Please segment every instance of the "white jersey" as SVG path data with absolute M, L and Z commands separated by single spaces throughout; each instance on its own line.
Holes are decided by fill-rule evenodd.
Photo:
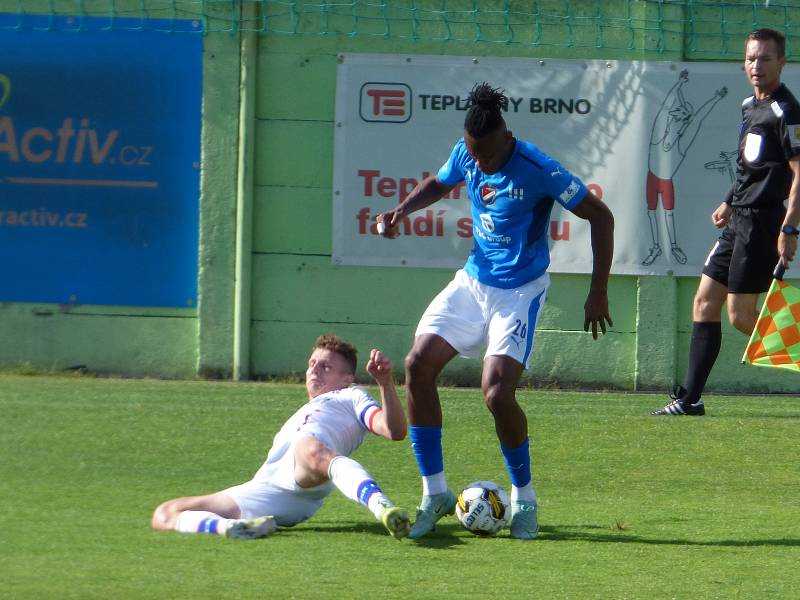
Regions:
M 295 440 L 302 435 L 310 435 L 317 438 L 330 448 L 341 455 L 348 456 L 362 444 L 367 433 L 372 430 L 372 420 L 382 410 L 380 405 L 362 388 L 355 386 L 319 395 L 310 401 L 293 414 L 275 436 L 266 461 L 254 478 L 259 479 L 274 474 L 276 466 L 292 447 Z
M 350 387 L 317 396 L 294 413 L 275 436 L 266 461 L 251 480 L 222 491 L 238 504 L 242 518 L 254 518 L 265 515 L 273 515 L 279 526 L 286 527 L 295 525 L 311 518 L 321 508 L 324 498 L 335 488 L 330 480 L 311 488 L 301 488 L 296 482 L 294 476 L 294 446 L 299 438 L 311 435 L 339 454 L 348 456 L 360 446 L 368 431 L 372 431 L 372 421 L 383 408 L 361 387 Z

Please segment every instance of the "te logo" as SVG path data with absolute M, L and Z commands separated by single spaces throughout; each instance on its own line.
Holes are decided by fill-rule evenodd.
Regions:
M 368 82 L 361 87 L 359 110 L 362 120 L 370 122 L 395 122 L 399 123 L 406 122 L 410 119 L 412 110 L 412 93 L 410 87 L 404 84 L 398 83 Z

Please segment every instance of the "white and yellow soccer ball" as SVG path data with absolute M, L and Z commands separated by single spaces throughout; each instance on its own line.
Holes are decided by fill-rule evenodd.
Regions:
M 458 520 L 465 529 L 477 535 L 486 536 L 493 536 L 506 527 L 511 517 L 511 509 L 509 496 L 500 486 L 490 481 L 476 481 L 467 485 L 458 495 L 455 509 Z

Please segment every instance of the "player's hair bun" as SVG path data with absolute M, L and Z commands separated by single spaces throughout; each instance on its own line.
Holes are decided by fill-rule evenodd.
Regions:
M 476 105 L 485 110 L 494 111 L 500 111 L 505 100 L 502 90 L 491 87 L 488 83 L 484 82 L 475 85 L 469 94 L 469 98 L 473 105 Z
M 501 109 L 507 105 L 508 100 L 500 88 L 494 88 L 486 82 L 475 84 L 468 96 L 471 106 L 465 118 L 465 130 L 473 137 L 482 137 L 495 130 L 503 124 Z

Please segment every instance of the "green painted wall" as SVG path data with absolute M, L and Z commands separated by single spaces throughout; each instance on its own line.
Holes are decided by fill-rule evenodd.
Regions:
M 201 157 L 201 179 L 197 337 L 196 341 L 197 359 L 191 366 L 191 370 L 204 377 L 230 377 L 233 370 L 235 268 L 238 158 L 240 79 L 240 35 L 218 33 L 204 35 L 203 76 L 203 126 Z M 225 13 L 224 7 L 219 7 L 220 12 Z
M 430 300 L 452 278 L 453 270 L 346 267 L 331 264 L 331 233 L 332 165 L 337 54 L 341 52 L 497 55 L 499 50 L 508 55 L 520 55 L 504 47 L 490 46 L 478 53 L 472 44 L 399 43 L 395 40 L 311 38 L 259 37 L 256 123 L 254 236 L 251 374 L 263 376 L 302 370 L 308 350 L 319 332 L 332 331 L 353 340 L 363 351 L 374 346 L 382 347 L 399 366 L 411 345 L 416 323 Z M 636 352 L 637 278 L 616 276 L 609 284 L 614 310 L 615 330 L 596 343 L 582 330 L 583 308 L 589 277 L 555 275 L 537 335 L 533 361 L 525 383 L 632 387 Z M 474 385 L 479 381 L 480 360 L 457 359 L 445 370 L 444 381 Z M 316 169 L 307 172 L 298 168 L 309 154 L 318 157 Z
M 200 219 L 199 276 L 199 299 L 197 309 L 176 309 L 74 305 L 53 305 L 0 303 L 0 367 L 28 367 L 57 370 L 82 365 L 92 372 L 168 377 L 227 376 L 231 373 L 231 349 L 233 333 L 233 310 L 232 306 L 237 159 L 239 83 L 239 36 L 228 33 L 204 35 L 203 72 L 203 116 Z M 46 13 L 55 9 L 53 3 L 0 0 L 0 12 L 26 11 Z M 105 14 L 109 6 L 81 7 L 64 3 L 58 7 L 62 14 L 76 14 L 83 10 L 88 14 Z M 230 24 L 230 7 L 208 5 L 206 17 L 208 23 L 215 23 L 217 13 L 222 23 Z M 176 15 L 164 3 L 152 4 L 149 17 L 187 16 L 191 10 Z M 123 13 L 135 16 L 142 6 L 139 0 L 123 1 L 116 6 Z M 194 3 L 188 2 L 184 8 L 190 9 Z
M 483 43 L 414 41 L 374 36 L 205 33 L 199 265 L 199 300 L 197 309 L 168 310 L 109 307 L 0 304 L 0 366 L 26 364 L 47 369 L 82 365 L 99 372 L 177 377 L 279 376 L 303 371 L 309 348 L 318 334 L 331 330 L 356 343 L 363 351 L 378 345 L 400 366 L 411 344 L 415 326 L 426 305 L 453 275 L 449 270 L 344 267 L 331 264 L 331 200 L 335 86 L 337 54 L 343 52 L 641 60 L 706 60 L 717 58 L 706 49 L 683 42 L 682 32 L 671 26 L 660 33 L 651 28 L 633 32 L 635 39 L 605 39 L 616 47 L 658 48 L 651 52 Z M 609 284 L 614 329 L 597 343 L 581 330 L 588 276 L 555 274 L 538 332 L 532 364 L 524 382 L 532 384 L 664 390 L 683 377 L 691 325 L 690 309 L 697 278 L 614 276 Z M 713 391 L 796 391 L 795 375 L 739 365 L 745 338 L 725 325 L 722 354 L 708 386 Z M 678 3 L 633 2 L 630 14 L 620 9 L 620 16 L 657 21 L 683 19 L 685 8 Z M 481 362 L 456 358 L 443 376 L 447 383 L 476 384 Z M 231 7 L 241 10 L 239 3 L 205 3 L 206 21 L 224 28 L 231 24 Z M 328 20 L 329 31 L 350 31 L 351 20 Z M 240 148 L 240 130 L 254 137 L 252 153 Z M 305 16 L 301 28 L 310 32 L 320 24 Z M 299 169 L 309 155 L 315 156 L 315 169 Z M 17 2 L 0 0 L 0 9 L 13 10 Z M 552 24 L 544 36 L 566 35 Z M 252 214 L 237 231 L 237 214 Z M 607 2 L 606 10 L 629 3 Z M 243 250 L 237 267 L 237 247 Z M 244 11 L 258 7 L 246 2 Z
M 82 306 L 16 304 L 2 303 L 0 309 L 0 365 L 6 367 L 31 367 L 48 370 L 58 370 L 81 366 L 93 372 L 178 377 L 189 377 L 193 375 L 196 358 L 197 319 L 193 310 L 134 309 Z
M 654 53 L 439 42 L 414 42 L 377 38 L 259 36 L 256 122 L 254 234 L 251 374 L 260 377 L 302 371 L 307 352 L 317 334 L 331 330 L 354 341 L 362 349 L 380 345 L 399 366 L 411 345 L 416 322 L 429 301 L 452 276 L 452 271 L 415 269 L 346 267 L 331 264 L 331 195 L 336 57 L 341 52 L 527 57 L 674 60 L 710 59 L 704 48 L 683 48 L 680 32 L 665 33 L 664 39 L 636 42 L 635 46 L 673 49 Z M 532 364 L 524 383 L 664 390 L 683 377 L 691 325 L 691 303 L 698 278 L 612 276 L 609 293 L 615 326 L 606 337 L 596 342 L 581 330 L 588 276 L 555 274 L 537 335 Z M 798 383 L 794 374 L 741 366 L 738 361 L 746 339 L 726 326 L 724 350 L 708 387 L 715 391 L 795 391 Z M 480 360 L 455 359 L 445 372 L 444 382 L 475 385 L 479 380 Z M 683 6 L 638 2 L 635 16 L 656 20 L 683 18 Z M 297 167 L 310 154 L 317 157 L 317 168 L 307 173 Z M 645 37 L 658 35 L 650 31 L 637 34 Z

